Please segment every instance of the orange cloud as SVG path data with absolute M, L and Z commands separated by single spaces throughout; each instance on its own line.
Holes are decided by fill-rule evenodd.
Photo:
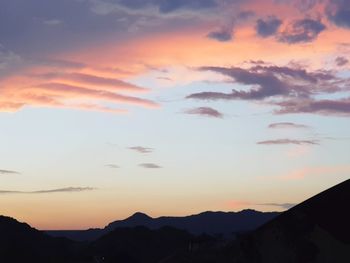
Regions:
M 66 108 L 117 113 L 124 113 L 128 111 L 105 106 L 105 102 L 110 102 L 116 104 L 123 104 L 134 105 L 149 108 L 155 108 L 159 107 L 158 103 L 149 100 L 127 94 L 132 93 L 149 92 L 149 89 L 137 86 L 114 77 L 115 78 L 108 78 L 103 76 L 81 73 L 81 70 L 76 68 L 64 68 L 59 70 L 53 66 L 40 66 L 38 67 L 29 67 L 18 72 L 14 75 L 0 80 L 2 88 L 0 91 L 0 111 L 7 112 L 14 112 L 26 106 L 39 107 L 45 107 Z

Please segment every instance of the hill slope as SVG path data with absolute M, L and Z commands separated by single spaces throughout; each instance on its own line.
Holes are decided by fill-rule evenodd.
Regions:
M 350 195 L 350 180 L 347 180 L 305 201 L 280 215 L 259 228 L 250 236 L 243 238 L 241 245 L 244 256 L 243 262 L 289 262 L 293 263 L 312 262 L 334 262 L 343 263 L 350 262 L 350 215 L 349 211 Z

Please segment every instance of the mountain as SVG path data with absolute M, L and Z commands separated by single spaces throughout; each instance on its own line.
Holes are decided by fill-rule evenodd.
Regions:
M 301 263 L 306 262 L 329 262 L 346 263 L 350 262 L 350 215 L 349 211 L 350 195 L 350 180 L 347 180 L 307 200 L 278 216 L 269 222 L 259 228 L 250 235 L 242 239 L 241 247 L 243 254 L 243 258 L 242 262 L 270 263 L 279 262 Z
M 58 262 L 84 262 L 78 260 L 77 254 L 75 252 L 80 247 L 74 245 L 74 242 L 64 238 L 54 238 L 42 232 L 30 227 L 28 224 L 18 222 L 18 221 L 9 217 L 0 216 L 0 262 L 10 262 L 15 263 L 32 262 L 45 263 L 49 262 L 53 263 Z
M 122 227 L 130 227 L 140 225 L 146 226 L 151 229 L 157 229 L 164 226 L 171 226 L 180 229 L 184 229 L 191 233 L 196 235 L 204 233 L 211 234 L 222 234 L 231 235 L 232 233 L 243 232 L 255 229 L 278 215 L 280 213 L 274 212 L 261 212 L 253 210 L 245 210 L 238 212 L 205 212 L 195 215 L 180 217 L 165 217 L 153 218 L 141 213 L 137 213 L 127 219 L 110 223 L 106 228 L 107 230 Z
M 165 226 L 169 226 L 180 229 L 186 230 L 192 234 L 197 235 L 204 233 L 212 235 L 218 234 L 222 234 L 228 237 L 232 237 L 232 234 L 249 231 L 253 230 L 277 216 L 279 212 L 261 212 L 249 209 L 238 212 L 205 212 L 195 215 L 180 217 L 164 217 L 153 218 L 143 213 L 138 212 L 126 219 L 112 222 L 103 229 L 91 229 L 83 231 L 47 231 L 48 234 L 58 237 L 66 237 L 75 240 L 94 240 L 111 231 L 117 228 L 143 226 L 154 230 Z

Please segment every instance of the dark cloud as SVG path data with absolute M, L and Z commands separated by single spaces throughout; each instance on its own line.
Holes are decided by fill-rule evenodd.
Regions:
M 0 169 L 0 175 L 4 174 L 2 175 L 7 174 L 21 174 L 19 172 L 11 170 L 6 170 Z
M 281 122 L 277 123 L 273 123 L 268 126 L 268 128 L 273 128 L 271 129 L 280 128 L 309 128 L 309 126 L 301 124 L 298 124 L 290 122 Z
M 303 43 L 310 42 L 316 39 L 320 33 L 326 29 L 326 27 L 322 22 L 315 20 L 307 18 L 306 19 L 296 20 L 290 23 L 286 29 L 277 36 L 278 41 L 283 42 L 290 44 Z
M 51 189 L 47 190 L 29 191 L 16 191 L 0 190 L 0 194 L 37 194 L 56 193 L 60 193 L 69 192 L 67 193 L 75 192 L 79 192 L 96 190 L 96 188 L 88 187 L 67 187 L 65 188 Z
M 336 65 L 341 67 L 342 66 L 343 66 L 349 63 L 349 60 L 347 58 L 343 57 L 340 57 L 340 56 L 336 58 L 335 61 Z
M 213 39 L 214 39 L 221 42 L 227 42 L 231 40 L 232 40 L 233 36 L 233 29 L 231 28 L 221 28 L 221 29 L 214 31 L 211 32 L 207 34 L 207 37 Z
M 116 2 L 126 7 L 133 9 L 141 9 L 149 6 L 153 6 L 157 8 L 160 13 L 170 13 L 181 9 L 186 10 L 191 10 L 193 11 L 214 8 L 218 6 L 218 2 L 214 0 L 120 0 Z
M 257 144 L 264 145 L 283 145 L 287 144 L 304 145 L 317 145 L 319 144 L 318 141 L 314 140 L 306 140 L 288 139 L 274 139 L 276 140 L 271 140 L 261 141 L 257 142 Z
M 291 203 L 262 203 L 257 205 L 272 206 L 280 207 L 284 209 L 289 209 L 295 206 L 297 204 Z
M 220 112 L 210 107 L 200 107 L 191 109 L 185 111 L 186 114 L 198 115 L 210 117 L 215 118 L 223 118 L 223 114 Z
M 106 164 L 105 166 L 113 169 L 117 169 L 121 167 L 120 166 L 113 164 Z
M 316 92 L 333 92 L 340 87 L 336 86 L 337 80 L 336 76 L 329 72 L 317 71 L 309 72 L 301 68 L 283 67 L 273 66 L 255 65 L 248 69 L 236 67 L 229 68 L 219 67 L 203 67 L 199 70 L 206 70 L 216 72 L 232 78 L 237 83 L 252 87 L 249 91 L 233 90 L 229 93 L 217 92 L 204 92 L 196 93 L 186 96 L 189 98 L 207 100 L 260 100 L 272 97 L 307 97 Z
M 350 29 L 350 8 L 349 1 L 347 0 L 331 0 L 328 6 L 327 7 L 327 13 L 330 20 L 338 26 Z
M 127 149 L 133 150 L 140 153 L 150 153 L 154 151 L 154 149 L 152 148 L 140 146 L 132 146 L 134 147 L 130 147 Z
M 91 43 L 91 40 L 100 38 L 111 32 L 122 32 L 122 28 L 118 25 L 114 16 L 96 16 L 91 10 L 91 1 L 82 1 L 62 0 L 58 1 L 34 0 L 29 1 L 15 0 L 2 0 L 0 14 L 0 38 L 3 45 L 10 48 L 15 52 L 29 56 L 40 53 L 41 54 L 53 51 L 64 50 Z M 48 21 L 51 26 L 47 25 Z M 56 26 L 51 25 L 56 23 Z
M 334 100 L 316 100 L 312 99 L 297 101 L 299 100 L 291 100 L 277 103 L 281 108 L 275 112 L 279 114 L 300 113 L 316 113 L 324 115 L 333 115 L 346 116 L 350 116 L 350 98 L 346 99 Z
M 256 27 L 255 28 L 258 35 L 264 38 L 267 37 L 275 35 L 280 27 L 283 21 L 275 17 L 270 17 L 264 20 L 262 19 L 258 19 L 256 23 Z
M 143 164 L 139 164 L 139 166 L 144 168 L 151 169 L 157 169 L 162 168 L 162 167 L 156 164 L 152 163 L 141 163 Z

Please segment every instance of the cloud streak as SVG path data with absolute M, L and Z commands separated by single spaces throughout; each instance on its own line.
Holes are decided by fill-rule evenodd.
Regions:
M 96 190 L 96 188 L 88 187 L 65 187 L 67 188 L 50 189 L 46 190 L 28 191 L 23 191 L 5 190 L 0 190 L 0 194 L 41 194 L 60 193 L 67 193 L 80 192 Z
M 0 175 L 15 174 L 21 174 L 19 172 L 11 170 L 6 170 L 0 169 Z
M 257 142 L 257 144 L 262 145 L 284 145 L 288 144 L 301 145 L 317 145 L 320 143 L 316 140 L 306 140 L 288 139 L 277 139 L 273 140 L 269 140 L 261 141 Z
M 189 109 L 184 112 L 185 114 L 196 115 L 209 117 L 214 118 L 223 118 L 223 114 L 217 110 L 214 109 L 210 107 L 199 107 L 197 108 Z
M 154 149 L 152 148 L 140 146 L 132 146 L 134 147 L 129 147 L 128 149 L 141 153 L 150 153 L 154 151 Z
M 139 166 L 147 169 L 157 169 L 162 168 L 162 167 L 154 163 L 143 163 L 139 164 Z
M 120 166 L 113 164 L 106 164 L 105 166 L 112 169 L 116 169 L 120 168 Z
M 268 128 L 274 129 L 285 128 L 295 128 L 300 129 L 298 128 L 304 129 L 309 128 L 309 126 L 301 124 L 298 124 L 290 122 L 281 122 L 277 123 L 273 123 L 269 125 L 268 124 Z

